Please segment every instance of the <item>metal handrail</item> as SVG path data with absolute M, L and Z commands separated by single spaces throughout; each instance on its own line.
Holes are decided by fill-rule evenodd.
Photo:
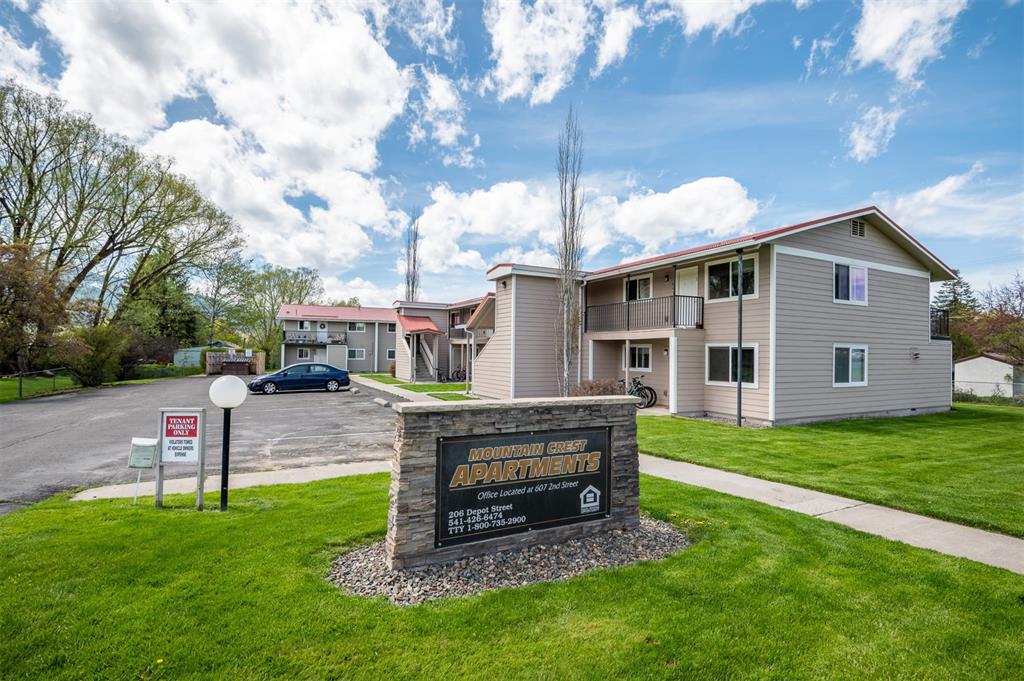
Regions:
M 611 331 L 640 330 L 681 327 L 688 328 L 703 328 L 703 297 L 697 296 L 670 295 L 662 297 L 588 306 L 586 310 L 586 331 Z

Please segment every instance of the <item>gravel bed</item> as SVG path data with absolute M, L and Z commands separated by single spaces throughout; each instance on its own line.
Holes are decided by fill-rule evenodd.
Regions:
M 630 531 L 613 530 L 557 544 L 545 544 L 463 559 L 447 564 L 407 570 L 390 570 L 386 564 L 384 543 L 380 542 L 354 550 L 339 557 L 333 565 L 327 579 L 351 594 L 372 597 L 383 596 L 396 605 L 412 605 L 439 598 L 465 596 L 488 590 L 522 586 L 537 582 L 562 580 L 598 569 L 626 565 L 649 560 L 658 560 L 683 549 L 689 544 L 686 535 L 667 523 L 642 516 L 639 528 Z

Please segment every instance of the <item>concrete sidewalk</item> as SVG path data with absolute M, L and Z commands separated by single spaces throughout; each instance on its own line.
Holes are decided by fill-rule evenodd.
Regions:
M 837 523 L 865 532 L 908 544 L 1006 569 L 1024 575 L 1024 540 L 834 495 L 688 463 L 640 454 L 640 470 L 644 473 L 752 500 Z
M 386 472 L 390 470 L 390 460 L 374 460 L 368 461 L 291 468 L 268 471 L 232 474 L 229 478 L 229 490 L 259 486 L 294 483 L 302 483 L 332 478 L 372 473 Z M 135 493 L 135 483 L 127 483 L 93 488 L 82 491 L 72 497 L 71 501 L 86 501 L 100 499 L 131 498 Z M 196 490 L 196 476 L 184 478 L 164 479 L 164 494 L 194 494 Z M 147 481 L 140 484 L 138 493 L 140 497 L 155 496 L 155 481 Z M 207 493 L 219 491 L 220 485 L 220 475 L 211 475 L 206 478 L 205 489 Z
M 391 384 L 387 384 L 352 373 L 349 376 L 351 382 L 378 390 L 414 402 L 438 402 L 443 401 L 423 393 L 407 390 L 396 385 Z

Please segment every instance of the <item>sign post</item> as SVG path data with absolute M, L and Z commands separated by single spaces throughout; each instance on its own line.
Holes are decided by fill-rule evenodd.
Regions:
M 146 438 L 132 437 L 129 461 L 128 465 L 129 469 L 137 469 L 138 471 L 133 500 L 133 506 L 137 503 L 138 492 L 142 471 L 146 469 L 152 469 L 156 461 L 156 452 L 158 445 L 158 438 Z
M 172 408 L 160 408 L 160 420 L 155 503 L 156 507 L 162 507 L 163 501 L 164 466 L 178 464 L 195 464 L 197 468 L 197 510 L 202 510 L 203 504 L 205 461 L 205 442 L 206 438 L 205 409 L 201 408 L 184 409 Z

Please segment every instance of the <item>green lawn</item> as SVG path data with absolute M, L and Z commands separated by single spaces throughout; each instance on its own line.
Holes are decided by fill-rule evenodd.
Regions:
M 430 393 L 429 396 L 444 401 L 461 401 L 476 400 L 477 398 L 458 392 L 441 392 L 437 393 Z
M 23 395 L 26 397 L 74 388 L 78 385 L 69 375 L 59 374 L 55 378 L 39 377 L 27 377 L 23 379 Z M 18 400 L 18 378 L 1 378 L 0 383 L 0 403 L 10 402 Z
M 360 376 L 391 385 L 398 385 L 404 389 L 421 393 L 452 392 L 464 392 L 466 389 L 466 383 L 462 382 L 438 383 L 413 383 L 392 377 L 388 374 L 370 373 L 361 373 Z
M 953 412 L 915 417 L 844 421 L 810 425 L 740 431 L 729 425 L 667 417 L 638 417 L 638 436 L 640 451 L 668 458 L 682 460 L 811 488 L 1024 537 L 1024 411 L 1019 408 L 957 403 Z
M 697 544 L 664 561 L 599 572 L 560 583 L 543 584 L 407 608 L 345 595 L 323 580 L 333 557 L 347 548 L 382 538 L 386 523 L 388 476 L 378 475 L 297 485 L 237 490 L 228 513 L 190 511 L 191 496 L 170 497 L 171 508 L 158 512 L 145 500 L 74 503 L 58 498 L 0 518 L 0 678 L 500 678 L 504 679 L 645 678 L 1021 678 L 1024 667 L 1024 579 L 1008 572 L 890 542 L 823 521 L 704 490 L 644 477 L 641 502 L 645 511 L 689 529 Z

